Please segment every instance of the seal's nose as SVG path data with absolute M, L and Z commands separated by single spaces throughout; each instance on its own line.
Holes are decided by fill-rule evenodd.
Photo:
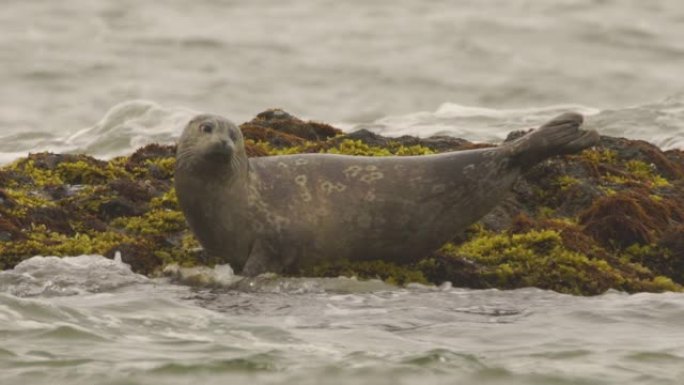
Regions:
M 234 150 L 233 144 L 228 138 L 224 138 L 214 137 L 211 142 L 211 143 L 207 149 L 208 153 L 214 156 L 222 157 L 231 156 Z

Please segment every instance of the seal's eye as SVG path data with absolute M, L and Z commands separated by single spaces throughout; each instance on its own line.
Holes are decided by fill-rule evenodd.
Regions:
M 210 123 L 201 123 L 199 127 L 200 132 L 207 133 L 207 134 L 212 133 L 214 128 L 212 124 Z
M 229 136 L 232 141 L 235 142 L 238 138 L 238 137 L 237 133 L 232 130 L 229 131 Z

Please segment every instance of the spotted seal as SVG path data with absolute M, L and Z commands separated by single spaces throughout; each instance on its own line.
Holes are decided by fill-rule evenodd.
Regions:
M 189 122 L 178 143 L 175 176 L 175 186 L 179 202 L 189 225 L 207 254 L 230 265 L 244 275 L 255 275 L 265 272 L 279 272 L 327 259 L 407 261 L 427 255 L 486 214 L 504 198 L 523 171 L 551 156 L 577 152 L 598 142 L 596 131 L 581 131 L 582 115 L 566 112 L 524 136 L 496 147 L 421 156 L 367 157 L 326 154 L 305 154 L 247 158 L 241 129 L 223 117 L 212 115 L 199 115 Z

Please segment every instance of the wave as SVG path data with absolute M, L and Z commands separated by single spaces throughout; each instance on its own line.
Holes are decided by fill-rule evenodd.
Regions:
M 148 278 L 132 272 L 129 265 L 122 263 L 119 256 L 113 260 L 97 255 L 83 255 L 79 256 L 59 258 L 52 256 L 36 256 L 23 261 L 13 269 L 0 272 L 0 293 L 7 293 L 22 297 L 49 296 L 68 296 L 89 293 L 107 292 L 136 284 L 143 284 L 151 282 Z
M 436 135 L 446 135 L 458 137 L 477 142 L 498 142 L 503 140 L 509 131 L 537 127 L 553 117 L 567 111 L 575 111 L 585 115 L 585 127 L 597 130 L 600 134 L 648 141 L 665 150 L 676 149 L 684 149 L 684 94 L 679 94 L 658 102 L 625 108 L 603 110 L 580 105 L 562 105 L 517 109 L 495 109 L 465 106 L 453 103 L 444 103 L 435 112 L 422 112 L 400 116 L 382 118 L 372 124 L 360 125 L 355 128 L 365 128 L 381 134 L 390 136 L 413 135 L 424 137 Z
M 0 163 L 8 163 L 31 152 L 38 152 L 47 151 L 57 153 L 83 153 L 100 158 L 106 159 L 129 154 L 139 147 L 152 143 L 171 144 L 179 137 L 185 125 L 198 112 L 184 107 L 163 107 L 155 102 L 144 100 L 131 100 L 119 104 L 111 108 L 100 121 L 89 127 L 80 130 L 72 134 L 66 134 L 59 136 L 48 133 L 17 134 L 0 137 Z
M 212 268 L 203 266 L 189 268 L 176 265 L 169 265 L 164 269 L 162 278 L 150 278 L 134 273 L 128 265 L 122 262 L 119 255 L 112 260 L 100 255 L 82 255 L 70 257 L 35 256 L 21 262 L 13 269 L 0 272 L 0 293 L 6 293 L 21 297 L 60 297 L 109 292 L 141 285 L 173 283 L 193 287 L 236 291 L 246 293 L 285 293 L 294 294 L 317 293 L 363 293 L 398 289 L 379 280 L 358 280 L 354 277 L 324 278 L 290 278 L 267 274 L 256 277 L 243 277 L 235 274 L 229 265 L 217 265 Z M 416 285 L 410 286 L 415 290 L 447 290 L 450 286 L 439 287 Z
M 455 103 L 444 103 L 435 110 L 385 117 L 367 123 L 353 124 L 339 122 L 333 123 L 347 132 L 364 129 L 388 136 L 410 135 L 423 137 L 445 135 L 463 138 L 471 141 L 496 143 L 502 141 L 510 131 L 536 127 L 554 116 L 567 111 L 580 112 L 586 116 L 585 126 L 595 129 L 601 134 L 649 141 L 665 150 L 674 149 L 684 149 L 684 94 L 678 94 L 658 102 L 625 108 L 603 110 L 587 106 L 570 104 L 514 109 L 497 109 L 462 105 Z M 100 121 L 75 133 L 61 136 L 49 133 L 14 134 L 0 138 L 0 163 L 7 163 L 30 152 L 47 151 L 65 153 L 84 153 L 104 159 L 132 153 L 135 149 L 150 143 L 172 144 L 177 140 L 188 121 L 199 112 L 185 107 L 164 107 L 152 101 L 132 100 L 117 105 L 110 109 Z

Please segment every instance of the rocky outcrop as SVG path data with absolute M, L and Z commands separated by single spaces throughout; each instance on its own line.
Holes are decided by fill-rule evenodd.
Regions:
M 400 285 L 409 282 L 438 283 L 449 280 L 456 286 L 480 288 L 514 288 L 532 286 L 575 294 L 596 294 L 612 288 L 629 292 L 646 291 L 681 290 L 684 282 L 684 154 L 678 150 L 664 152 L 649 143 L 621 138 L 602 137 L 600 145 L 579 154 L 552 158 L 534 167 L 519 180 L 509 198 L 463 234 L 454 234 L 453 240 L 431 255 L 418 256 L 412 264 L 398 265 L 390 261 L 338 262 L 309 267 L 293 274 L 323 276 L 354 275 L 364 278 L 377 277 Z M 134 270 L 149 275 L 160 271 L 167 264 L 195 265 L 203 262 L 199 246 L 187 228 L 172 187 L 175 147 L 150 144 L 129 156 L 103 161 L 88 156 L 42 153 L 32 154 L 0 169 L 0 265 L 4 270 L 33 255 L 73 255 L 95 253 L 113 257 L 118 251 Z M 322 152 L 372 156 L 421 155 L 488 146 L 450 137 L 418 138 L 414 137 L 386 138 L 364 130 L 347 135 L 327 124 L 303 121 L 280 110 L 268 110 L 241 126 L 250 157 L 305 152 Z

